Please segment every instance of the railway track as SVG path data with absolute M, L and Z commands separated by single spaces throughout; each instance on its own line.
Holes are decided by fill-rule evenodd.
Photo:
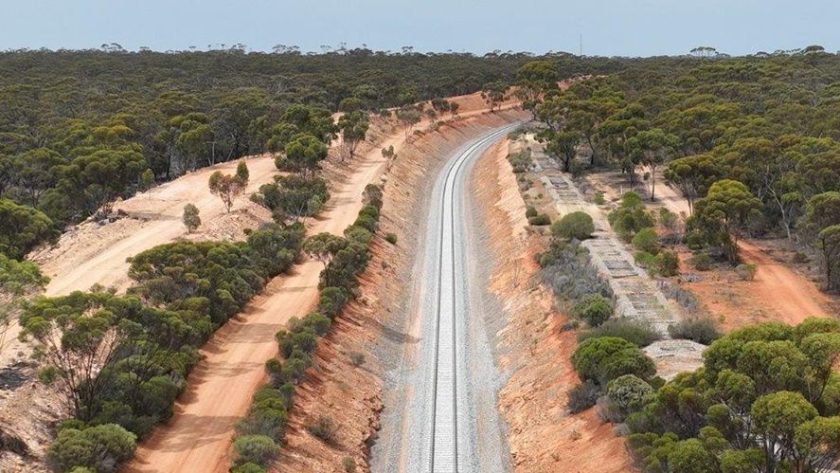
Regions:
M 428 438 L 426 444 L 428 455 L 428 473 L 470 473 L 472 462 L 462 460 L 472 458 L 476 452 L 463 451 L 461 444 L 467 445 L 467 450 L 475 442 L 459 438 L 459 424 L 475 420 L 459 417 L 460 405 L 470 398 L 461 387 L 466 367 L 459 362 L 465 335 L 458 332 L 468 304 L 465 295 L 467 277 L 463 265 L 465 223 L 462 218 L 464 202 L 463 182 L 466 165 L 480 156 L 488 146 L 515 128 L 516 124 L 495 130 L 472 142 L 449 162 L 444 170 L 438 222 L 436 235 L 437 258 L 435 275 L 425 275 L 430 279 L 435 278 L 436 288 L 434 306 L 434 339 L 432 381 L 429 414 Z M 467 428 L 471 432 L 476 432 L 476 428 Z

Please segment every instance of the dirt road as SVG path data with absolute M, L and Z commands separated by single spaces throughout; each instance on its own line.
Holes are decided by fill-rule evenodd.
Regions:
M 760 248 L 746 240 L 738 241 L 739 254 L 745 263 L 757 264 L 758 269 L 754 280 L 747 282 L 739 281 L 728 284 L 727 290 L 737 290 L 744 293 L 744 300 L 748 300 L 753 309 L 757 308 L 762 315 L 761 320 L 750 317 L 742 310 L 727 310 L 727 304 L 719 303 L 712 304 L 715 309 L 726 313 L 718 314 L 725 318 L 723 328 L 736 328 L 748 322 L 759 322 L 763 319 L 795 324 L 811 316 L 829 316 L 830 298 L 819 290 L 814 283 L 787 266 L 774 260 Z M 662 184 L 657 187 L 658 200 L 672 212 L 688 214 L 688 207 L 685 199 L 669 186 Z M 702 284 L 689 284 L 702 296 L 716 297 L 720 292 L 711 286 L 707 292 Z
M 138 448 L 135 458 L 124 470 L 128 472 L 208 472 L 226 472 L 230 464 L 228 450 L 236 422 L 246 414 L 254 392 L 265 379 L 264 361 L 276 355 L 278 349 L 274 334 L 284 326 L 292 316 L 302 317 L 314 307 L 318 293 L 318 282 L 322 264 L 316 261 L 308 261 L 294 267 L 291 274 L 273 279 L 262 294 L 254 298 L 241 314 L 221 328 L 200 351 L 204 357 L 190 375 L 187 390 L 178 401 L 173 419 L 159 429 Z M 328 209 L 318 219 L 308 222 L 308 233 L 329 232 L 339 234 L 354 221 L 362 205 L 361 193 L 366 185 L 375 181 L 387 163 L 377 148 L 358 158 L 352 167 L 352 173 L 333 190 Z M 384 141 L 383 146 L 393 145 L 398 149 L 404 134 L 400 131 Z
M 742 240 L 739 244 L 740 255 L 746 262 L 756 264 L 758 268 L 755 279 L 749 284 L 756 299 L 767 301 L 774 307 L 781 317 L 777 320 L 795 325 L 810 316 L 821 316 L 826 317 L 831 314 L 825 309 L 830 303 L 830 299 L 816 287 L 813 283 L 784 265 L 774 260 L 759 248 L 748 242 Z

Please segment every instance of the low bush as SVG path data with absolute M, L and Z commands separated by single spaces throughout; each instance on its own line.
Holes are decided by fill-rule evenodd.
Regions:
M 623 195 L 619 207 L 608 215 L 608 221 L 617 234 L 622 237 L 625 241 L 630 241 L 636 233 L 642 229 L 652 227 L 655 223 L 653 218 L 645 209 L 640 196 L 634 192 L 628 192 Z
M 675 339 L 685 339 L 694 341 L 705 345 L 709 345 L 721 336 L 713 320 L 708 317 L 694 317 L 680 321 L 676 324 L 669 326 L 668 330 L 671 337 Z
M 639 251 L 634 254 L 634 259 L 635 263 L 641 267 L 649 270 L 649 272 L 655 272 L 656 264 L 656 256 L 647 252 L 643 251 Z
M 583 240 L 590 238 L 595 229 L 592 218 L 586 212 L 577 211 L 566 215 L 552 225 L 551 230 L 552 234 L 555 238 L 559 238 Z
M 232 468 L 229 473 L 266 473 L 267 470 L 261 466 L 257 464 L 249 462 Z
M 614 310 L 611 301 L 600 294 L 589 294 L 585 296 L 572 308 L 571 313 L 573 317 L 586 321 L 590 327 L 596 327 L 602 324 L 612 316 Z
M 537 216 L 538 212 L 536 208 L 532 206 L 528 206 L 526 209 L 525 217 L 529 219 Z
M 607 387 L 607 398 L 611 407 L 618 413 L 620 418 L 615 420 L 622 421 L 629 414 L 642 408 L 651 399 L 654 394 L 654 388 L 648 383 L 642 379 L 634 375 L 625 375 L 612 380 Z
M 70 471 L 78 467 L 87 468 L 98 473 L 108 473 L 116 471 L 119 463 L 132 457 L 136 444 L 136 435 L 115 424 L 105 424 L 84 428 L 64 428 L 59 431 L 56 439 L 50 447 L 47 453 L 47 461 L 53 469 L 63 472 Z
M 572 414 L 578 413 L 588 409 L 595 405 L 600 395 L 600 389 L 597 384 L 590 380 L 587 380 L 571 389 L 568 396 L 567 407 Z
M 13 295 L 21 295 L 29 291 L 43 287 L 50 279 L 42 274 L 37 264 L 29 261 L 18 261 L 8 257 L 0 252 L 0 289 Z
M 539 255 L 537 260 L 543 269 L 542 274 L 544 280 L 553 291 L 557 298 L 564 301 L 576 301 L 589 294 L 599 294 L 611 300 L 613 294 L 608 283 L 599 277 L 597 270 L 591 265 L 589 251 L 577 242 L 568 242 L 564 240 L 553 240 L 549 250 Z
M 330 286 L 328 287 L 324 287 L 320 292 L 317 310 L 322 314 L 330 318 L 334 318 L 340 313 L 344 306 L 350 298 L 350 293 L 345 289 L 341 287 Z
M 237 426 L 238 432 L 243 435 L 263 435 L 279 442 L 282 438 L 288 419 L 287 410 L 289 406 L 290 399 L 272 385 L 268 385 L 261 388 L 254 396 L 252 405 L 248 414 Z
M 613 318 L 596 328 L 586 331 L 578 336 L 579 343 L 591 338 L 606 337 L 615 337 L 624 339 L 637 346 L 644 347 L 662 338 L 660 334 L 647 322 L 624 317 L 620 318 Z
M 712 258 L 706 253 L 700 253 L 693 256 L 689 259 L 689 264 L 697 270 L 700 271 L 707 271 L 711 269 L 713 262 Z
M 649 379 L 655 375 L 655 367 L 653 361 L 645 355 L 638 346 L 622 338 L 614 337 L 592 337 L 581 342 L 572 357 L 572 363 L 579 376 L 583 380 L 593 380 L 601 386 L 605 386 L 612 380 L 624 375 L 632 374 L 644 379 Z
M 644 228 L 638 231 L 632 239 L 631 242 L 633 246 L 636 250 L 654 255 L 658 254 L 660 245 L 659 244 L 657 232 L 652 228 L 648 227 L 649 228 Z
M 353 366 L 358 367 L 362 366 L 365 362 L 365 357 L 363 353 L 355 351 L 349 353 L 349 357 Z
M 748 264 L 739 264 L 735 269 L 736 274 L 744 281 L 750 281 L 754 280 L 756 273 L 758 268 L 756 264 L 746 263 Z
M 387 242 L 395 246 L 398 240 L 397 235 L 393 233 L 387 233 L 384 238 Z
M 282 221 L 315 215 L 330 198 L 326 181 L 318 176 L 306 176 L 294 174 L 294 175 L 277 177 L 275 183 L 265 184 L 260 187 L 257 193 L 251 196 L 251 200 L 271 210 L 276 220 Z
M 307 425 L 306 430 L 312 435 L 327 443 L 331 443 L 334 441 L 337 428 L 332 418 L 325 416 L 320 416 L 315 422 Z
M 357 469 L 355 460 L 351 457 L 344 457 L 342 460 L 342 466 L 345 472 L 346 473 L 356 473 Z
M 663 206 L 659 211 L 659 221 L 662 226 L 668 230 L 673 231 L 676 227 L 678 220 L 678 216 Z
M 530 169 L 533 164 L 533 162 L 530 149 L 526 149 L 517 153 L 508 155 L 508 159 L 513 169 L 513 173 L 522 173 L 526 172 Z
M 279 447 L 273 439 L 264 435 L 244 435 L 236 438 L 232 444 L 237 456 L 236 463 L 239 465 L 244 465 L 250 463 L 266 468 L 279 452 Z
M 596 192 L 593 198 L 593 202 L 597 205 L 604 205 L 606 202 L 603 192 L 597 191 L 599 192 Z
M 656 266 L 657 273 L 662 276 L 667 277 L 675 276 L 679 274 L 679 257 L 675 252 L 669 251 L 662 251 L 657 255 L 655 264 Z
M 550 218 L 547 214 L 540 214 L 535 216 L 528 218 L 528 224 L 534 226 L 544 226 L 552 224 Z

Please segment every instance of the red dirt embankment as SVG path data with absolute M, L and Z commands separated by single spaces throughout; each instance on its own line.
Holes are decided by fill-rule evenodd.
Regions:
M 277 355 L 278 349 L 274 336 L 292 317 L 302 317 L 314 307 L 318 293 L 317 286 L 322 265 L 315 261 L 307 261 L 294 267 L 290 275 L 278 277 L 271 281 L 264 292 L 252 300 L 242 313 L 219 330 L 200 351 L 204 358 L 189 376 L 187 389 L 176 404 L 174 417 L 139 446 L 135 459 L 124 470 L 128 472 L 226 472 L 231 462 L 230 442 L 237 422 L 247 413 L 253 393 L 265 380 L 264 361 Z M 322 215 L 308 222 L 307 229 L 308 234 L 327 232 L 339 234 L 354 221 L 362 205 L 361 192 L 367 184 L 376 182 L 390 164 L 379 151 L 392 145 L 396 153 L 401 154 L 406 143 L 404 130 L 396 126 L 386 137 L 377 141 L 345 168 L 346 172 L 332 172 L 330 177 L 332 186 L 330 204 Z M 293 446 L 296 418 L 294 408 L 291 414 L 292 427 L 287 441 Z M 425 119 L 417 128 L 415 135 L 423 135 L 423 129 L 431 124 Z M 467 108 L 458 120 L 481 111 Z M 342 395 L 336 405 L 344 410 L 347 405 Z M 319 398 L 319 403 L 330 404 L 325 395 Z M 312 387 L 304 385 L 300 391 L 305 393 Z M 437 127 L 443 130 L 450 125 L 442 124 Z M 348 412 L 344 417 L 356 415 Z M 318 406 L 315 413 L 324 407 Z
M 361 278 L 360 297 L 351 303 L 319 345 L 314 356 L 315 363 L 296 393 L 284 446 L 275 468 L 282 473 L 345 471 L 342 462 L 352 457 L 358 472 L 369 472 L 368 457 L 370 439 L 376 435 L 379 427 L 379 414 L 382 409 L 382 363 L 374 349 L 385 339 L 401 345 L 412 344 L 413 340 L 406 329 L 402 334 L 392 329 L 404 308 L 412 287 L 409 280 L 419 244 L 419 228 L 428 193 L 424 191 L 432 181 L 428 178 L 451 151 L 488 127 L 502 124 L 522 117 L 522 113 L 505 112 L 496 114 L 469 114 L 466 119 L 441 126 L 437 130 L 424 133 L 402 151 L 389 170 L 385 187 L 379 234 L 394 233 L 397 237 L 397 245 L 392 245 L 377 237 L 372 248 L 373 258 Z M 307 432 L 304 426 L 326 415 L 338 426 L 335 439 L 329 446 Z M 353 365 L 352 352 L 365 354 L 365 362 L 360 366 Z
M 603 473 L 632 471 L 631 462 L 623 440 L 614 433 L 612 426 L 600 420 L 593 409 L 577 415 L 570 414 L 566 407 L 568 392 L 580 382 L 569 360 L 577 345 L 575 332 L 560 329 L 569 319 L 554 309 L 552 292 L 540 283 L 539 268 L 535 261 L 535 254 L 545 249 L 545 239 L 526 232 L 525 204 L 519 193 L 515 177 L 507 160 L 508 144 L 507 140 L 489 151 L 476 166 L 473 178 L 473 190 L 487 206 L 485 218 L 492 236 L 490 240 L 497 258 L 490 289 L 503 303 L 508 325 L 499 333 L 502 370 L 512 374 L 500 393 L 499 408 L 508 426 L 508 438 L 514 471 L 518 473 L 567 473 L 599 471 Z

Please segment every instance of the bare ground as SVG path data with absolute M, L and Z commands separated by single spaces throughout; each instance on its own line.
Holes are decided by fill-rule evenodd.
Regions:
M 741 240 L 738 244 L 742 260 L 746 263 L 756 264 L 758 268 L 754 281 L 743 281 L 731 268 L 719 267 L 707 272 L 697 272 L 686 263 L 692 255 L 685 247 L 680 250 L 681 269 L 683 273 L 696 273 L 700 278 L 695 281 L 679 278 L 682 287 L 689 290 L 699 298 L 705 310 L 717 320 L 724 332 L 758 322 L 775 321 L 796 324 L 810 316 L 829 316 L 835 313 L 838 306 L 837 298 L 821 291 L 812 279 L 789 263 L 773 257 L 780 240 Z M 622 193 L 633 189 L 624 177 L 614 172 L 588 174 L 587 179 L 594 187 L 604 191 L 606 200 L 617 200 Z M 690 213 L 686 200 L 674 189 L 666 185 L 660 175 L 656 188 L 656 202 L 648 204 L 653 208 L 664 207 L 675 213 L 686 216 Z

